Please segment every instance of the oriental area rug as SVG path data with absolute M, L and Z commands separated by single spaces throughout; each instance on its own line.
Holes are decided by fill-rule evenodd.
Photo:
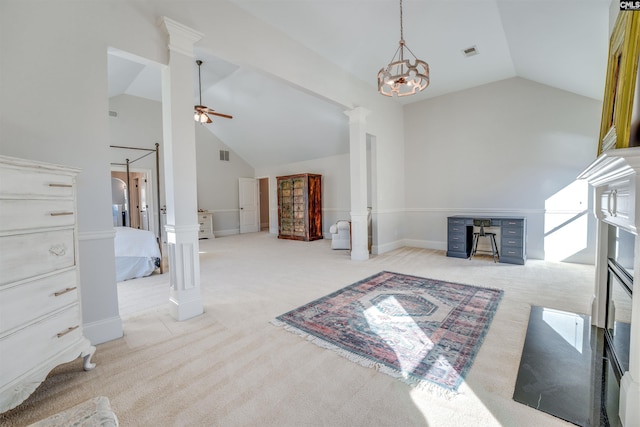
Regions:
M 277 317 L 272 323 L 295 333 L 324 348 L 331 349 L 349 360 L 395 377 L 413 386 L 440 392 L 443 396 L 455 395 L 459 386 L 470 368 L 486 334 L 503 294 L 502 290 L 467 285 L 383 271 Z

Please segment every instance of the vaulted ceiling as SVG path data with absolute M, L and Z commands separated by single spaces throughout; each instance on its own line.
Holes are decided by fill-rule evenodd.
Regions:
M 403 0 L 403 29 L 407 46 L 420 58 L 430 64 L 431 85 L 422 93 L 393 101 L 407 104 L 511 77 L 517 76 L 593 99 L 601 99 L 604 90 L 608 45 L 610 0 L 407 0 Z M 234 115 L 234 120 L 215 118 L 207 128 L 254 167 L 299 161 L 348 152 L 348 124 L 342 108 L 270 78 L 266 75 L 225 62 L 202 50 L 197 50 L 196 54 L 202 61 L 202 103 L 219 112 Z M 230 0 L 238 6 L 371 85 L 371 90 L 376 92 L 376 74 L 394 55 L 400 36 L 400 10 L 398 0 Z M 160 101 L 160 77 L 158 71 L 118 55 L 109 55 L 110 96 L 124 93 Z M 479 54 L 467 57 L 462 51 L 474 46 Z M 198 99 L 197 84 L 194 88 L 194 104 Z M 197 83 L 197 69 L 194 63 L 194 76 Z M 308 78 L 323 78 L 310 73 Z

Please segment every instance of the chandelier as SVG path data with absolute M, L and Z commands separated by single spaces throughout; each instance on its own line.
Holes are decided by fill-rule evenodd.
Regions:
M 399 46 L 389 64 L 378 72 L 378 90 L 380 94 L 387 96 L 397 95 L 399 97 L 412 95 L 426 88 L 430 84 L 429 73 L 429 65 L 416 57 L 406 44 L 403 35 L 403 19 L 402 0 L 400 0 L 400 37 Z M 405 59 L 405 48 L 415 61 L 411 63 L 410 59 Z

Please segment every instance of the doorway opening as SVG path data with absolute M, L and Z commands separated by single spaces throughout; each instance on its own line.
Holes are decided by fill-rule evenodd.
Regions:
M 109 144 L 110 177 L 112 185 L 112 215 L 116 236 L 114 240 L 118 311 L 120 317 L 127 317 L 151 308 L 165 305 L 169 299 L 168 274 L 153 274 L 167 272 L 162 266 L 163 255 L 167 250 L 161 246 L 162 204 L 164 185 L 160 180 L 163 175 L 159 148 L 163 138 L 162 113 L 162 95 L 161 75 L 166 66 L 128 52 L 108 46 L 107 53 L 109 128 Z M 157 262 L 161 260 L 159 269 Z
M 269 178 L 259 178 L 259 211 L 260 231 L 270 231 L 269 200 Z
M 138 172 L 131 172 L 127 175 L 126 171 L 111 170 L 112 194 L 112 207 L 113 225 L 135 228 L 145 230 L 152 230 L 153 218 L 150 214 L 153 210 L 149 199 L 150 189 L 150 171 Z
M 377 228 L 376 230 L 377 220 L 377 150 L 376 137 L 367 133 L 366 138 L 366 151 L 367 195 L 367 205 L 369 214 L 368 219 L 368 249 L 370 254 L 377 254 Z

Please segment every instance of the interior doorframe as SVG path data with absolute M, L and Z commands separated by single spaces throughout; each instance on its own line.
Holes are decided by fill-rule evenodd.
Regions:
M 266 216 L 268 231 L 270 232 L 271 227 L 270 198 L 270 180 L 268 176 L 262 177 L 257 177 L 258 185 L 258 214 L 259 212 L 258 218 L 259 230 L 262 231 L 262 226 L 263 222 L 262 213 L 264 207 L 262 201 L 262 193 L 261 188 L 262 182 L 266 181 L 266 190 L 265 194 L 266 210 Z
M 258 232 L 260 229 L 260 224 L 259 213 L 260 209 L 259 192 L 259 182 L 257 178 L 238 177 L 238 191 L 239 197 L 238 201 L 239 207 L 239 234 L 254 232 Z M 254 217 L 255 221 L 247 227 L 243 227 L 243 211 L 245 207 L 243 203 L 244 196 L 243 181 L 246 182 L 252 181 L 253 186 L 255 209 L 256 211 Z
M 378 254 L 377 209 L 377 195 L 378 189 L 377 176 L 377 139 L 375 135 L 366 133 L 366 163 L 367 170 L 366 174 L 367 178 L 367 206 L 370 210 L 369 214 L 370 228 L 370 234 L 368 238 L 369 253 L 374 254 Z
M 145 188 L 147 200 L 147 214 L 149 226 L 149 231 L 156 233 L 157 229 L 156 218 L 157 213 L 154 207 L 156 202 L 153 194 L 154 186 L 153 188 L 152 170 L 144 168 L 135 168 L 129 167 L 129 173 L 140 173 L 144 175 L 145 182 Z M 115 165 L 111 165 L 110 172 L 127 172 L 126 166 Z M 129 211 L 131 214 L 131 206 L 128 206 Z M 127 200 L 127 204 L 131 202 L 131 200 Z

